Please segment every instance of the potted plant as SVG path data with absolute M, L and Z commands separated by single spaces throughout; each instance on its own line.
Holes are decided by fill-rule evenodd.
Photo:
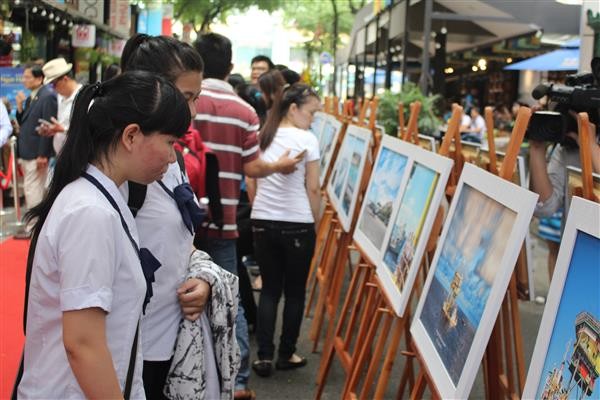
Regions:
M 436 115 L 436 103 L 441 99 L 440 95 L 423 95 L 418 86 L 412 82 L 407 82 L 403 84 L 401 92 L 396 94 L 386 90 L 380 97 L 378 108 L 378 121 L 385 129 L 385 133 L 396 137 L 398 126 L 398 102 L 404 103 L 405 121 L 408 121 L 410 110 L 410 103 L 419 100 L 422 105 L 418 120 L 418 125 L 419 133 L 432 135 L 435 131 L 442 123 L 441 119 Z

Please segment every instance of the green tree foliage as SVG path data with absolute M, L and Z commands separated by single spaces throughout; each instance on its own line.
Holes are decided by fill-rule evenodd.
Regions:
M 306 42 L 308 53 L 317 52 L 328 51 L 335 56 L 335 52 L 339 44 L 339 36 L 343 34 L 349 34 L 351 30 L 354 20 L 354 16 L 365 4 L 367 0 L 283 0 L 282 7 L 288 21 L 299 30 L 311 36 L 311 40 Z
M 210 26 L 213 22 L 218 20 L 224 22 L 229 14 L 233 11 L 243 11 L 253 6 L 255 6 L 262 10 L 271 12 L 279 8 L 285 0 L 162 0 L 162 4 L 173 4 L 174 12 L 174 19 L 178 20 L 184 23 L 191 23 L 196 33 L 210 31 Z M 157 0 L 141 0 L 147 5 L 157 4 Z

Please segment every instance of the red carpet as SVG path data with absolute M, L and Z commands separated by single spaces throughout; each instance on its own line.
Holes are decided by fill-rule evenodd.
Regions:
M 10 238 L 0 244 L 0 399 L 9 399 L 20 360 L 24 340 L 22 326 L 23 303 L 24 295 L 26 261 L 30 240 L 15 240 Z

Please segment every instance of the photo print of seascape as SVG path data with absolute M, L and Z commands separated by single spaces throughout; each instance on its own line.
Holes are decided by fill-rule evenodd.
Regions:
M 372 174 L 369 190 L 365 199 L 366 204 L 359 228 L 378 250 L 382 248 L 383 241 L 391 216 L 393 208 L 393 204 L 397 197 L 404 172 L 408 159 L 407 157 L 383 146 Z
M 356 186 L 360 184 L 359 168 L 361 163 L 361 158 L 364 148 L 364 146 L 368 144 L 362 139 L 353 135 L 349 135 L 348 146 L 347 151 L 344 155 L 344 157 L 349 156 L 344 159 L 349 161 L 349 168 L 347 181 L 343 191 L 342 208 L 347 216 L 350 212 L 350 207 Z M 338 195 L 336 186 L 336 195 Z
M 540 378 L 536 398 L 543 399 L 600 399 L 600 388 L 597 381 L 594 385 L 600 374 L 600 300 L 599 296 L 600 270 L 600 239 L 581 231 L 578 231 L 551 336 Z
M 395 219 L 391 234 L 385 248 L 383 262 L 390 277 L 401 294 L 413 259 L 413 255 L 426 217 L 439 175 L 437 172 L 415 162 L 405 191 L 403 195 L 400 207 Z
M 325 118 L 325 114 L 320 112 L 316 112 L 314 116 L 313 120 L 308 130 L 312 133 L 320 140 L 322 130 Z
M 320 164 L 320 181 L 322 185 L 332 156 L 332 149 L 335 145 L 335 139 L 338 127 L 331 123 L 329 119 L 326 119 L 319 139 L 319 148 L 321 157 Z
M 483 313 L 500 264 L 507 246 L 507 241 L 517 217 L 515 212 L 464 183 L 454 212 L 451 218 L 449 227 L 439 255 L 432 280 L 419 318 L 454 385 L 458 384 L 461 376 Z

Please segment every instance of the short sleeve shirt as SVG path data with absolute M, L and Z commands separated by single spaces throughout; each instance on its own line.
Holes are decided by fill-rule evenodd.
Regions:
M 145 201 L 137 214 L 135 220 L 139 234 L 141 247 L 148 248 L 162 265 L 155 273 L 155 281 L 153 285 L 153 295 L 142 318 L 142 348 L 144 360 L 149 361 L 162 361 L 169 360 L 173 355 L 180 321 L 182 317 L 182 313 L 176 291 L 179 286 L 183 283 L 193 245 L 193 236 L 185 225 L 174 199 L 156 181 L 147 186 Z M 162 179 L 163 183 L 170 191 L 187 179 L 183 176 L 178 162 L 170 164 L 167 171 Z M 127 202 L 129 192 L 127 182 L 121 186 L 121 192 Z
M 29 296 L 25 345 L 24 372 L 18 391 L 19 398 L 39 398 L 56 399 L 85 398 L 69 365 L 63 342 L 62 327 L 62 312 L 98 307 L 106 312 L 106 339 L 120 385 L 124 388 L 133 341 L 142 310 L 146 286 L 139 259 L 121 223 L 119 215 L 100 191 L 84 178 L 79 178 L 65 187 L 56 199 L 40 232 L 34 256 Z M 89 166 L 87 171 L 99 181 L 114 198 L 134 239 L 139 240 L 133 217 L 114 182 L 93 166 Z M 145 398 L 141 376 L 141 350 L 138 345 L 131 398 Z
M 225 81 L 209 78 L 202 81 L 202 91 L 196 103 L 197 114 L 194 121 L 194 127 L 199 131 L 205 145 L 216 154 L 219 162 L 219 184 L 224 217 L 224 225 L 221 232 L 214 224 L 204 224 L 203 229 L 207 230 L 209 237 L 232 239 L 238 237 L 236 219 L 237 206 L 239 202 L 240 188 L 243 177 L 243 165 L 258 158 L 259 152 L 257 137 L 257 132 L 259 128 L 259 120 L 253 108 L 236 95 L 232 87 Z
M 255 219 L 305 223 L 315 222 L 311 210 L 305 183 L 306 173 L 306 164 L 320 159 L 318 139 L 309 131 L 291 127 L 279 128 L 271 144 L 261 155 L 261 159 L 267 162 L 274 162 L 279 158 L 289 149 L 291 158 L 306 149 L 306 153 L 302 162 L 297 165 L 297 169 L 293 173 L 286 175 L 279 173 L 275 173 L 266 177 L 257 179 L 257 191 L 253 206 L 251 217 Z

